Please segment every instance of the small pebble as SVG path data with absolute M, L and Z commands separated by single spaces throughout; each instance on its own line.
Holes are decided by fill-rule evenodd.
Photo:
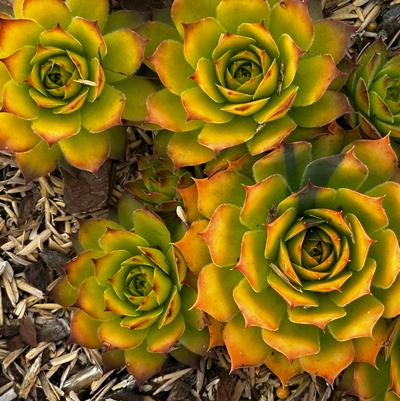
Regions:
M 370 22 L 366 27 L 366 31 L 371 32 L 375 32 L 377 28 L 377 24 L 374 20 L 374 22 Z

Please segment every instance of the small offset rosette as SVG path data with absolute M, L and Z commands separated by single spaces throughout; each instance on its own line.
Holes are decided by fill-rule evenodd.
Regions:
M 142 209 L 133 212 L 134 231 L 126 229 L 119 224 L 109 220 L 91 220 L 82 224 L 79 238 L 83 251 L 73 260 L 65 266 L 66 275 L 60 278 L 52 293 L 56 301 L 65 306 L 77 306 L 71 322 L 71 340 L 89 348 L 103 348 L 103 361 L 106 369 L 125 366 L 138 382 L 142 382 L 156 373 L 162 366 L 169 351 L 177 358 L 186 361 L 196 360 L 196 355 L 205 353 L 208 346 L 208 333 L 204 326 L 203 312 L 189 310 L 196 298 L 196 290 L 184 281 L 187 276 L 187 268 L 180 252 L 171 245 L 170 233 L 160 218 L 148 210 Z
M 302 370 L 323 377 L 331 384 L 341 371 L 355 361 L 365 361 L 373 365 L 386 336 L 388 322 L 400 314 L 398 298 L 400 279 L 399 217 L 396 206 L 400 197 L 399 174 L 396 155 L 390 145 L 389 137 L 374 141 L 358 139 L 339 153 L 349 137 L 331 133 L 317 137 L 313 146 L 308 142 L 295 142 L 283 145 L 254 163 L 252 178 L 231 166 L 206 178 L 197 180 L 190 195 L 186 190 L 185 205 L 194 220 L 182 240 L 177 243 L 190 268 L 198 272 L 198 295 L 196 306 L 224 324 L 223 339 L 231 357 L 233 368 L 264 363 L 285 382 Z
M 210 160 L 223 149 L 246 143 L 250 153 L 255 155 L 275 148 L 297 127 L 320 127 L 334 120 L 350 110 L 346 97 L 335 90 L 335 80 L 343 74 L 336 66 L 342 59 L 349 44 L 351 28 L 343 23 L 331 20 L 312 21 L 306 3 L 299 0 L 283 0 L 271 4 L 263 0 L 221 0 L 209 1 L 175 0 L 172 6 L 172 17 L 176 30 L 167 25 L 149 23 L 142 26 L 138 31 L 150 39 L 149 49 L 155 50 L 148 60 L 148 64 L 157 72 L 164 88 L 150 96 L 147 103 L 148 113 L 147 120 L 175 133 L 169 144 L 169 154 L 176 167 L 201 164 Z
M 357 114 L 351 114 L 349 120 L 353 126 L 358 124 L 367 137 L 376 138 L 389 134 L 394 140 L 400 140 L 400 55 L 389 57 L 387 53 L 388 51 L 384 43 L 379 40 L 368 46 L 360 56 L 357 62 L 357 67 L 350 77 L 346 87 L 353 104 L 354 110 Z
M 145 116 L 145 97 L 154 90 L 154 85 L 145 79 L 133 76 L 140 66 L 143 58 L 146 40 L 131 29 L 142 21 L 133 11 L 120 11 L 108 16 L 108 0 L 98 0 L 79 1 L 73 0 L 14 0 L 14 18 L 0 18 L 0 87 L 1 91 L 0 134 L 0 149 L 16 152 L 17 163 L 27 179 L 34 179 L 50 172 L 61 158 L 77 168 L 95 172 L 107 158 L 123 158 L 125 151 L 125 131 L 121 126 L 122 120 L 141 121 Z

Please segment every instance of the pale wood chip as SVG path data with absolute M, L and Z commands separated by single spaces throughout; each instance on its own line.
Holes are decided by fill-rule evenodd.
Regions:
M 54 390 L 53 386 L 46 376 L 43 372 L 40 372 L 38 376 L 43 390 L 47 398 L 47 401 L 59 401 L 60 397 L 58 393 Z
M 28 398 L 30 392 L 36 381 L 37 380 L 39 371 L 41 367 L 41 356 L 39 355 L 35 360 L 32 365 L 27 372 L 21 385 L 19 392 L 19 397 L 24 399 Z
M 27 245 L 21 250 L 16 254 L 19 255 L 25 256 L 30 254 L 43 244 L 51 235 L 52 233 L 50 229 L 46 229 L 39 234 Z

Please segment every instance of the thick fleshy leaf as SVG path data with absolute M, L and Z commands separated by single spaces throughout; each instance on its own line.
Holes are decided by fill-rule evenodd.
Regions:
M 308 307 L 318 307 L 318 297 L 314 294 L 305 292 L 301 292 L 292 286 L 286 277 L 284 282 L 284 280 L 272 271 L 270 271 L 267 277 L 268 282 L 271 287 L 283 298 L 290 308 L 299 307 L 297 306 Z
M 227 323 L 223 331 L 223 336 L 226 347 L 231 360 L 231 370 L 243 367 L 259 365 L 264 362 L 267 356 L 268 348 L 266 344 L 262 341 L 261 330 L 255 327 L 245 327 L 243 319 L 238 313 L 232 320 Z
M 194 82 L 190 79 L 193 74 L 193 69 L 186 61 L 183 54 L 183 46 L 180 42 L 173 40 L 164 40 L 149 59 L 153 65 L 163 85 L 171 92 L 177 95 L 179 95 L 185 90 L 194 86 Z
M 371 197 L 346 188 L 339 188 L 336 197 L 334 204 L 334 209 L 342 209 L 344 213 L 351 213 L 355 214 L 362 224 L 367 233 L 371 233 L 388 225 L 388 219 L 382 204 L 383 198 L 381 197 Z
M 80 222 L 79 238 L 79 242 L 83 249 L 89 249 L 101 250 L 98 242 L 100 238 L 107 230 L 107 228 L 111 228 L 117 230 L 124 229 L 121 225 L 111 220 L 103 219 L 93 219 L 89 220 L 85 220 Z
M 338 342 L 327 333 L 324 334 L 320 333 L 320 349 L 318 354 L 302 357 L 300 360 L 301 365 L 306 372 L 325 378 L 332 386 L 334 381 L 339 374 L 341 372 L 353 362 L 354 354 L 354 348 L 351 341 Z
M 125 250 L 134 255 L 140 254 L 139 247 L 144 247 L 149 245 L 147 241 L 142 237 L 136 233 L 124 230 L 115 229 L 112 227 L 107 227 L 103 235 L 98 239 L 98 246 L 106 252 L 111 252 L 115 250 Z
M 107 372 L 114 369 L 118 369 L 124 367 L 125 363 L 124 351 L 120 350 L 111 350 L 113 351 L 104 352 L 101 354 L 102 358 L 103 372 Z
M 184 54 L 187 61 L 193 68 L 195 68 L 199 59 L 203 57 L 210 59 L 213 51 L 217 44 L 220 36 L 225 31 L 218 20 L 212 17 L 206 17 L 206 18 L 198 20 L 194 22 L 184 24 Z
M 318 327 L 322 330 L 324 330 L 327 324 L 346 315 L 346 312 L 344 308 L 339 307 L 328 298 L 328 296 L 322 296 L 318 298 L 319 303 L 318 307 L 312 308 L 304 308 L 300 307 L 291 309 L 288 310 L 288 316 L 290 321 L 294 323 L 301 324 L 309 324 L 314 325 Z
M 154 83 L 148 79 L 138 76 L 133 76 L 122 81 L 114 83 L 113 86 L 121 91 L 126 97 L 126 103 L 121 117 L 125 120 L 134 121 L 143 121 L 146 117 L 146 103 L 148 96 L 156 91 L 156 87 Z
M 158 353 L 147 352 L 147 346 L 144 342 L 141 346 L 125 351 L 125 361 L 128 372 L 133 375 L 137 382 L 141 384 L 160 370 L 164 362 L 165 358 L 164 354 Z
M 331 322 L 328 326 L 329 329 L 334 338 L 339 341 L 346 341 L 354 338 L 367 337 L 371 337 L 373 328 L 377 321 L 382 315 L 384 311 L 384 306 L 378 299 L 371 295 L 367 295 L 347 305 L 346 309 L 347 315 L 341 319 Z
M 188 120 L 199 120 L 211 123 L 226 123 L 232 120 L 233 116 L 229 113 L 220 108 L 220 105 L 211 99 L 198 87 L 193 87 L 182 92 L 181 98 L 182 104 L 185 110 Z
M 216 8 L 220 1 L 221 0 L 177 0 L 173 2 L 171 10 L 172 18 L 179 33 L 183 36 L 184 30 L 183 24 L 193 22 L 202 18 L 215 16 L 216 12 Z
M 343 188 L 358 189 L 365 180 L 368 175 L 368 169 L 355 155 L 353 149 L 349 149 L 346 153 L 317 159 L 310 163 L 306 168 L 303 175 L 301 184 L 304 185 L 311 181 L 314 185 L 327 186 L 333 188 Z
M 353 274 L 341 288 L 339 292 L 333 292 L 329 295 L 332 300 L 339 306 L 343 307 L 349 304 L 355 300 L 360 298 L 371 293 L 370 289 L 372 280 L 376 270 L 376 262 L 372 259 L 368 258 L 366 262 L 362 269 L 358 272 L 354 272 Z
M 71 24 L 69 25 L 67 31 L 80 41 L 83 46 L 84 54 L 87 58 L 91 58 L 96 57 L 103 58 L 106 53 L 106 45 L 104 40 L 99 29 L 99 27 L 96 21 L 90 20 L 85 19 L 79 16 L 75 16 L 72 20 Z M 101 0 L 102 2 L 105 0 Z
M 283 65 L 283 73 L 282 88 L 284 89 L 291 85 L 296 75 L 299 63 L 304 52 L 296 43 L 290 35 L 283 33 L 279 39 L 279 50 L 281 53 L 280 58 Z
M 297 86 L 292 85 L 287 88 L 277 95 L 277 93 L 273 95 L 263 108 L 255 113 L 254 117 L 257 122 L 261 124 L 277 120 L 285 116 L 288 112 L 293 104 L 295 100 L 298 89 Z
M 205 93 L 213 100 L 218 103 L 224 103 L 225 99 L 217 88 L 216 84 L 217 80 L 217 77 L 214 63 L 210 60 L 206 58 L 202 58 L 198 61 L 195 72 L 192 78 Z
M 134 10 L 127 10 L 123 9 L 114 12 L 108 16 L 105 27 L 104 28 L 103 33 L 107 33 L 126 28 L 132 29 L 136 28 L 145 21 L 144 15 L 138 11 Z
M 250 327 L 254 326 L 274 331 L 279 329 L 280 322 L 286 311 L 286 305 L 285 303 L 274 290 L 269 287 L 260 292 L 256 293 L 249 284 L 246 279 L 242 279 L 240 283 L 234 288 L 233 297 L 241 312 L 244 318 L 246 327 Z
M 390 229 L 386 229 L 375 233 L 371 238 L 376 241 L 371 246 L 369 256 L 375 259 L 377 267 L 372 284 L 376 287 L 385 289 L 391 286 L 400 272 L 400 251 L 399 242 L 394 232 Z
M 307 57 L 323 54 L 330 54 L 337 63 L 341 61 L 350 45 L 351 35 L 354 29 L 351 25 L 331 19 L 322 19 L 314 22 L 314 38 L 311 46 L 307 53 Z
M 273 211 L 281 201 L 290 194 L 290 191 L 286 181 L 279 173 L 268 177 L 254 185 L 250 186 L 245 186 L 246 196 L 240 216 L 241 223 L 250 228 L 255 229 L 259 228 L 270 222 L 273 218 Z
M 308 12 L 307 4 L 299 0 L 286 0 L 277 3 L 272 7 L 269 28 L 274 38 L 278 39 L 280 35 L 286 33 L 290 35 L 303 50 L 307 50 L 312 43 L 313 37 L 313 26 L 311 18 Z
M 160 307 L 152 310 L 148 312 L 144 312 L 135 316 L 126 316 L 122 318 L 121 322 L 121 326 L 128 329 L 133 330 L 143 330 L 148 328 L 155 324 L 155 323 L 163 312 L 163 308 L 161 305 Z
M 201 235 L 198 235 L 205 230 L 208 224 L 208 220 L 197 220 L 191 224 L 181 240 L 174 244 L 183 254 L 187 264 L 189 268 L 193 273 L 197 275 L 200 271 L 202 267 L 211 262 L 210 256 L 205 242 Z
M 213 263 L 219 266 L 235 266 L 239 260 L 240 252 L 240 246 L 243 234 L 246 232 L 246 228 L 241 225 L 239 218 L 240 212 L 240 208 L 231 204 L 221 204 L 215 211 L 206 230 L 203 231 L 202 236 L 207 244 Z
M 24 0 L 22 4 L 22 13 L 24 18 L 31 19 L 38 22 L 42 26 L 47 29 L 53 28 L 56 24 L 60 24 L 64 29 L 68 26 L 71 20 L 71 15 L 70 11 L 63 0 L 43 0 L 39 2 L 35 0 Z M 49 10 L 53 10 L 50 13 Z
M 2 150 L 17 152 L 23 152 L 28 151 L 34 147 L 39 141 L 39 139 L 32 131 L 30 122 L 19 118 L 13 114 L 2 112 L 0 114 L 0 146 Z M 16 131 L 19 135 L 14 135 Z
M 231 33 L 236 33 L 241 23 L 258 23 L 262 21 L 268 22 L 270 11 L 268 3 L 267 3 L 262 0 L 252 0 L 250 4 L 244 0 L 222 0 L 216 10 L 216 16 L 226 30 Z
M 111 86 L 106 84 L 102 93 L 95 103 L 88 103 L 81 109 L 82 124 L 89 132 L 96 133 L 121 124 L 121 119 L 125 104 L 126 98 L 124 94 Z
M 256 133 L 257 123 L 250 117 L 244 117 L 240 118 L 235 118 L 229 122 L 221 124 L 206 124 L 202 129 L 198 137 L 198 142 L 217 152 L 218 152 L 226 148 L 241 144 L 252 138 Z
M 122 80 L 136 72 L 140 66 L 143 60 L 145 44 L 145 39 L 132 30 L 130 29 L 118 29 L 120 30 L 109 33 L 104 36 L 104 40 L 107 48 L 107 53 L 103 60 L 103 64 L 108 82 L 114 82 Z M 129 58 L 125 57 L 128 52 Z
M 178 315 L 173 322 L 165 326 L 160 329 L 155 325 L 151 328 L 147 338 L 148 347 L 148 351 L 153 352 L 158 352 L 167 353 L 182 335 L 185 330 L 185 323 L 183 317 L 180 315 Z
M 61 158 L 61 152 L 57 144 L 50 147 L 46 141 L 39 141 L 31 150 L 16 154 L 16 161 L 25 178 L 28 182 L 40 177 L 45 176 L 55 168 L 59 159 Z
M 101 322 L 94 319 L 82 310 L 77 310 L 74 314 L 71 320 L 70 326 L 71 328 L 71 333 L 70 340 L 83 346 L 87 348 L 101 348 L 101 343 L 97 335 L 97 331 L 99 326 Z
M 79 41 L 70 34 L 63 29 L 58 23 L 57 25 L 43 32 L 40 36 L 40 44 L 45 47 L 51 47 L 63 49 L 68 49 L 79 54 L 82 53 L 82 46 Z
M 288 319 L 283 319 L 278 330 L 276 331 L 262 330 L 262 336 L 264 341 L 270 346 L 283 354 L 291 361 L 303 356 L 316 354 L 320 351 L 319 334 L 319 330 L 316 326 L 297 324 L 292 324 Z
M 265 231 L 263 230 L 246 231 L 243 236 L 241 245 L 240 258 L 238 264 L 234 267 L 244 275 L 249 283 L 256 292 L 260 292 L 268 286 L 265 280 L 266 272 L 269 270 L 268 263 L 264 256 L 263 256 L 265 244 Z
M 253 167 L 253 171 L 256 181 L 260 181 L 269 176 L 275 174 L 280 174 L 285 177 L 292 191 L 299 189 L 300 185 L 301 176 L 307 164 L 312 161 L 311 150 L 311 144 L 307 142 L 294 142 L 296 143 L 282 145 L 277 149 L 271 152 L 264 157 L 255 162 Z
M 386 321 L 384 319 L 380 319 L 375 326 L 372 333 L 372 338 L 362 338 L 354 339 L 353 342 L 355 353 L 354 361 L 368 363 L 374 366 L 376 362 L 376 358 L 380 350 L 387 339 L 388 329 Z
M 4 85 L 2 94 L 3 96 L 3 102 L 2 106 L 1 111 L 13 114 L 23 119 L 29 120 L 33 120 L 39 117 L 39 110 L 35 102 L 31 98 L 28 89 L 24 86 L 18 84 L 11 80 Z
M 50 298 L 55 302 L 65 307 L 71 306 L 75 304 L 77 297 L 77 289 L 71 286 L 66 276 L 62 276 L 57 280 L 55 285 L 50 292 Z
M 175 132 L 184 132 L 193 130 L 203 125 L 205 123 L 198 121 L 187 121 L 186 113 L 181 103 L 180 97 L 173 94 L 167 90 L 163 89 L 149 96 L 147 103 L 147 113 L 146 121 L 150 123 L 156 124 L 165 129 Z
M 22 19 L 0 19 L 0 57 L 7 57 L 22 47 L 27 45 L 34 46 L 37 44 L 39 35 L 43 28 L 39 24 L 32 20 Z
M 30 72 L 32 67 L 30 62 L 36 51 L 36 48 L 33 46 L 24 46 L 19 49 L 15 52 L 7 57 L 1 59 L 2 63 L 6 66 L 7 70 L 11 76 L 16 82 L 20 83 L 24 83 Z
M 106 320 L 111 318 L 115 316 L 112 312 L 105 311 L 104 292 L 104 287 L 99 286 L 95 278 L 92 276 L 85 279 L 81 284 L 79 288 L 77 303 L 79 307 L 91 316 L 96 319 L 102 320 Z
M 396 234 L 399 239 L 400 235 L 400 211 L 397 207 L 398 204 L 400 204 L 400 183 L 390 182 L 385 182 L 375 187 L 366 193 L 367 195 L 374 196 L 383 196 L 383 206 L 388 216 L 389 222 L 389 226 Z
M 299 89 L 294 104 L 295 107 L 311 105 L 320 99 L 326 91 L 334 79 L 338 77 L 339 71 L 336 67 L 335 62 L 330 54 L 324 54 L 306 58 L 301 60 L 293 83 L 300 88 Z
M 357 157 L 368 167 L 369 173 L 368 177 L 361 188 L 361 190 L 367 190 L 390 179 L 395 174 L 397 167 L 397 157 L 393 149 L 390 144 L 390 138 L 388 134 L 386 137 L 372 141 L 370 140 L 361 140 L 354 142 L 354 150 Z
M 375 396 L 383 396 L 383 389 L 389 388 L 390 366 L 389 362 L 384 359 L 383 355 L 378 355 L 376 366 L 372 366 L 366 363 L 358 363 L 354 365 L 354 370 L 351 391 L 364 399 L 374 399 Z
M 118 318 L 106 321 L 101 323 L 98 329 L 98 336 L 106 350 L 135 348 L 141 344 L 148 334 L 148 330 L 130 330 L 126 328 L 120 326 L 121 318 Z
M 385 308 L 384 312 L 383 317 L 388 318 L 394 318 L 400 315 L 400 304 L 398 301 L 398 296 L 400 288 L 400 275 L 398 275 L 396 280 L 390 288 L 382 290 L 383 289 L 375 289 L 374 293 L 379 300 L 384 304 Z
M 215 156 L 212 150 L 198 143 L 197 139 L 200 131 L 190 131 L 192 132 L 176 133 L 174 135 L 168 144 L 168 154 L 172 161 L 176 169 L 187 166 L 194 166 L 202 164 L 214 159 Z
M 85 0 L 85 2 L 78 0 L 66 0 L 66 3 L 74 16 L 79 16 L 90 20 L 97 21 L 98 24 L 101 30 L 103 29 L 107 19 L 109 8 L 109 3 L 105 0 Z
M 108 285 L 113 284 L 113 277 L 109 277 L 108 282 L 103 286 L 108 287 L 104 292 L 104 298 L 105 306 L 106 310 L 114 313 L 120 316 L 136 316 L 138 313 L 137 307 L 128 301 L 125 297 L 121 298 L 117 295 L 113 288 Z M 117 266 L 116 273 L 118 276 L 118 271 L 122 266 Z
M 266 360 L 265 361 L 266 366 L 278 377 L 282 384 L 284 386 L 290 379 L 303 371 L 302 367 L 300 366 L 299 359 L 291 362 L 282 354 L 271 348 L 269 348 Z
M 339 117 L 351 111 L 351 107 L 347 98 L 344 94 L 337 92 L 328 90 L 318 101 L 309 106 L 303 107 L 298 107 L 294 108 L 290 111 L 290 115 L 299 126 L 308 128 L 317 127 L 322 127 L 322 126 L 330 123 Z
M 242 204 L 245 197 L 245 191 L 242 185 L 247 184 L 251 181 L 247 177 L 236 171 L 221 171 L 207 178 L 201 179 L 195 179 L 195 183 L 198 191 L 198 209 L 203 216 L 210 218 L 218 206 L 224 203 L 228 203 L 239 206 Z
M 193 328 L 189 325 L 187 325 L 184 333 L 181 337 L 179 341 L 183 346 L 191 352 L 198 355 L 203 355 L 207 352 L 208 346 L 210 339 L 207 329 L 202 329 L 204 330 L 199 331 Z
M 194 306 L 206 312 L 219 321 L 223 322 L 228 321 L 237 313 L 238 309 L 232 295 L 233 290 L 242 278 L 241 272 L 225 269 L 212 264 L 210 264 L 203 267 L 198 276 L 198 297 Z
M 108 279 L 114 275 L 120 268 L 122 262 L 128 259 L 131 255 L 130 253 L 124 250 L 116 250 L 110 252 L 94 261 L 95 267 L 95 276 L 98 283 L 104 287 L 108 285 L 109 283 Z
M 75 258 L 68 262 L 65 266 L 66 275 L 68 279 L 70 284 L 78 289 L 83 280 L 93 275 L 95 267 L 92 260 L 103 255 L 101 251 L 94 250 L 96 251 L 86 251 L 82 252 Z
M 297 215 L 297 210 L 294 208 L 290 208 L 286 210 L 281 215 L 271 222 L 266 225 L 266 229 L 267 235 L 265 249 L 265 257 L 271 261 L 275 261 L 277 258 L 279 252 L 280 242 L 286 235 L 291 225 L 295 222 Z
M 266 124 L 262 128 L 258 130 L 255 136 L 247 142 L 247 146 L 249 151 L 252 155 L 257 155 L 262 153 L 273 149 L 278 147 L 283 141 L 285 139 L 296 129 L 296 125 L 292 119 L 287 116 L 285 116 L 275 121 L 271 121 Z
M 145 209 L 144 209 L 134 211 L 134 220 L 135 232 L 139 235 L 146 239 L 151 246 L 159 247 L 164 253 L 169 249 L 171 241 L 171 237 L 169 231 L 163 222 L 160 217 L 150 211 Z
M 32 121 L 32 129 L 34 133 L 42 138 L 50 145 L 54 144 L 63 139 L 71 137 L 79 133 L 81 129 L 81 122 L 80 113 L 76 112 L 69 114 L 57 115 L 46 109 L 40 109 L 39 118 Z
M 106 133 L 93 134 L 82 128 L 78 134 L 66 139 L 61 140 L 59 143 L 60 148 L 66 160 L 73 166 L 82 170 L 86 170 L 93 173 L 97 171 L 107 158 L 109 151 L 108 138 Z M 79 148 L 79 154 L 77 151 Z

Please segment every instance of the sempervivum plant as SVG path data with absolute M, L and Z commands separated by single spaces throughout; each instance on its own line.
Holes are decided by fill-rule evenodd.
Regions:
M 139 177 L 135 180 L 130 182 L 125 185 L 125 189 L 137 199 L 141 203 L 153 210 L 159 213 L 174 212 L 180 204 L 179 196 L 177 190 L 178 186 L 186 187 L 192 184 L 192 180 L 190 172 L 182 169 L 174 171 L 173 164 L 168 158 L 156 155 L 150 156 L 138 156 L 138 163 Z
M 399 215 L 396 210 L 400 197 L 400 188 L 396 156 L 387 137 L 375 141 L 357 140 L 341 152 L 345 136 L 338 129 L 335 134 L 317 136 L 312 147 L 310 142 L 300 141 L 282 145 L 253 164 L 253 179 L 237 170 L 233 165 L 206 178 L 196 180 L 190 196 L 185 196 L 186 208 L 195 218 L 184 237 L 177 243 L 192 270 L 199 272 L 197 307 L 224 324 L 223 338 L 231 358 L 233 368 L 266 363 L 284 382 L 302 370 L 321 376 L 332 383 L 339 373 L 354 361 L 367 360 L 372 363 L 383 341 L 379 341 L 386 329 L 386 321 L 400 314 L 398 298 L 400 283 Z
M 346 370 L 341 381 L 340 385 L 345 391 L 357 396 L 362 400 L 379 401 L 400 401 L 400 319 L 395 320 L 389 330 L 385 345 L 377 359 L 376 364 L 372 365 L 367 363 L 356 363 Z
M 90 220 L 82 224 L 78 240 L 83 250 L 79 255 L 65 266 L 66 275 L 59 279 L 53 291 L 53 298 L 63 306 L 77 306 L 71 322 L 71 340 L 88 348 L 103 348 L 103 360 L 105 367 L 109 369 L 125 365 L 138 382 L 142 382 L 157 372 L 161 367 L 168 353 L 186 361 L 193 359 L 194 354 L 203 354 L 208 348 L 208 331 L 204 328 L 203 315 L 200 311 L 189 311 L 196 297 L 195 290 L 185 281 L 194 282 L 188 278 L 186 265 L 179 250 L 172 247 L 170 233 L 159 217 L 145 209 L 139 209 L 130 214 L 135 229 L 128 230 L 119 224 L 110 220 Z
M 347 92 L 351 98 L 356 114 L 351 114 L 351 123 L 354 125 L 359 124 L 364 133 L 370 137 L 375 138 L 386 135 L 390 132 L 391 138 L 400 139 L 400 55 L 393 57 L 388 57 L 386 47 L 383 42 L 379 40 L 370 45 L 359 57 L 357 67 L 350 77 L 347 86 Z
M 0 120 L 0 149 L 15 152 L 17 161 L 26 178 L 33 179 L 46 174 L 54 168 L 58 159 L 64 157 L 68 163 L 80 169 L 96 171 L 107 158 L 121 158 L 124 154 L 125 131 L 120 127 L 121 119 L 142 120 L 145 115 L 145 98 L 153 89 L 153 84 L 141 78 L 132 76 L 141 65 L 146 41 L 131 29 L 140 22 L 136 13 L 121 11 L 108 16 L 108 0 L 81 1 L 77 0 L 15 0 L 13 5 L 15 18 L 1 18 L 0 23 L 0 86 L 2 90 Z
M 179 35 L 166 25 L 150 23 L 140 28 L 140 32 L 151 39 L 151 49 L 164 38 L 149 59 L 165 88 L 150 96 L 147 103 L 148 111 L 147 120 L 175 133 L 169 144 L 169 155 L 176 166 L 201 164 L 212 159 L 216 153 L 226 148 L 246 143 L 251 154 L 258 154 L 278 146 L 297 126 L 308 127 L 321 127 L 350 110 L 346 96 L 330 88 L 332 83 L 341 73 L 335 66 L 343 57 L 348 46 L 351 29 L 345 24 L 330 20 L 320 20 L 314 23 L 309 14 L 306 2 L 299 0 L 285 0 L 272 2 L 272 7 L 266 0 L 175 0 L 172 6 L 172 18 Z

